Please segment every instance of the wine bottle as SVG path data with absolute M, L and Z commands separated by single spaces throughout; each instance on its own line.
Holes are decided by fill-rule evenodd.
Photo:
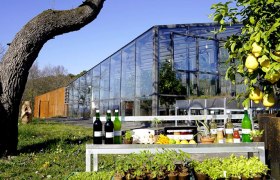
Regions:
M 228 116 L 227 121 L 225 125 L 225 133 L 226 143 L 233 143 L 233 130 L 234 126 L 231 120 L 231 113 L 228 109 L 227 114 Z
M 211 116 L 212 116 L 210 124 L 209 123 L 211 137 L 214 137 L 215 138 L 214 143 L 217 143 L 217 125 L 215 121 L 215 118 L 214 111 L 210 111 Z
M 251 121 L 248 115 L 248 112 L 246 108 L 244 110 L 244 118 L 242 120 L 242 142 L 252 142 L 252 140 L 250 138 L 250 134 L 252 127 Z
M 122 143 L 121 128 L 121 122 L 119 118 L 119 114 L 118 110 L 115 110 L 115 114 L 113 115 L 115 115 L 114 124 L 114 144 L 120 144 Z
M 96 110 L 95 120 L 93 124 L 93 143 L 96 144 L 102 144 L 102 122 L 100 120 L 100 115 L 99 110 Z
M 105 132 L 105 144 L 113 144 L 114 142 L 114 125 L 112 121 L 111 120 L 111 110 L 107 110 L 106 117 L 106 122 L 104 126 Z

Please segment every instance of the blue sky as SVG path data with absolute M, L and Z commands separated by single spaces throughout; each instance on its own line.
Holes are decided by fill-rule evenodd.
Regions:
M 106 0 L 103 8 L 97 19 L 79 31 L 73 32 L 56 37 L 45 44 L 37 59 L 40 68 L 49 65 L 55 66 L 62 65 L 67 69 L 69 73 L 77 74 L 84 70 L 88 70 L 112 54 L 142 33 L 154 25 L 212 22 L 207 16 L 213 12 L 209 9 L 213 3 L 224 2 L 226 0 Z M 0 43 L 7 48 L 6 44 L 12 41 L 17 32 L 30 20 L 35 16 L 44 10 L 49 9 L 53 9 L 60 10 L 73 8 L 79 5 L 83 1 L 77 0 L 2 0 L 0 8 Z

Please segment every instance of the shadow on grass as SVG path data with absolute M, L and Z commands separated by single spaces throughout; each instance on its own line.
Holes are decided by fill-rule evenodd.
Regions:
M 50 150 L 55 147 L 55 149 L 57 145 L 60 144 L 63 146 L 72 144 L 73 145 L 77 145 L 82 144 L 92 139 L 93 138 L 89 136 L 85 136 L 87 137 L 76 139 L 56 139 L 50 139 L 43 142 L 30 145 L 24 146 L 19 149 L 18 150 L 18 154 L 23 153 L 36 153 L 48 150 Z

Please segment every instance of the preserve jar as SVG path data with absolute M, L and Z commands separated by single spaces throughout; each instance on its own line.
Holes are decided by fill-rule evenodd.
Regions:
M 233 142 L 236 143 L 240 143 L 240 139 L 239 128 L 234 128 L 233 137 Z

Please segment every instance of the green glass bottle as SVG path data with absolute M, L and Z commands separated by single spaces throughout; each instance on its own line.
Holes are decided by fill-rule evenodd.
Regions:
M 121 127 L 121 122 L 119 118 L 119 114 L 118 110 L 115 110 L 115 114 L 113 115 L 115 115 L 114 124 L 114 144 L 121 144 L 122 142 Z
M 215 118 L 214 111 L 210 111 L 211 116 L 212 116 L 210 124 L 209 123 L 211 137 L 214 137 L 215 139 L 214 143 L 217 143 L 217 125 L 215 121 Z
M 250 134 L 252 127 L 251 121 L 249 117 L 247 108 L 244 108 L 244 116 L 242 120 L 242 142 L 252 142 L 252 140 L 250 138 Z
M 227 123 L 225 125 L 225 133 L 226 143 L 233 143 L 233 130 L 234 126 L 232 122 L 231 121 L 231 113 L 228 109 L 227 113 L 228 117 L 227 119 Z

